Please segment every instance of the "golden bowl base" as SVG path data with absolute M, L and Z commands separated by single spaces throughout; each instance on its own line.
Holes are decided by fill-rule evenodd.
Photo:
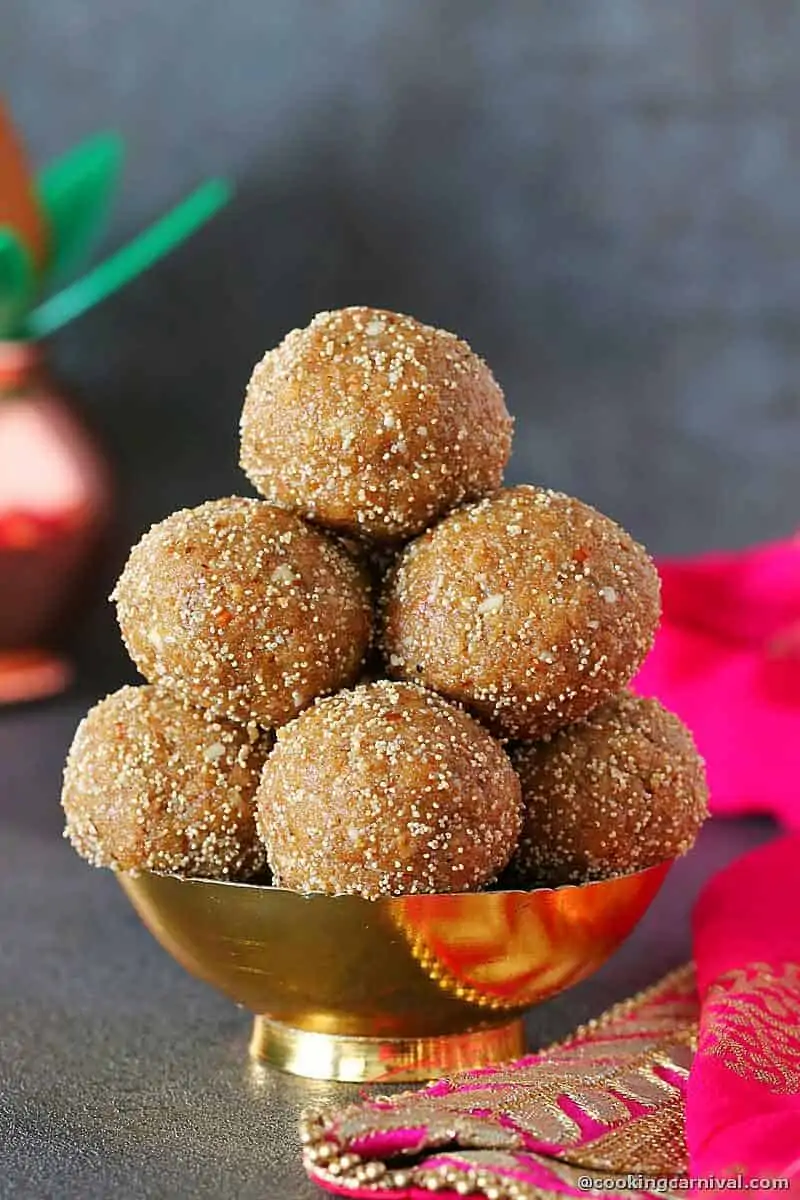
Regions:
M 339 1035 L 299 1029 L 263 1016 L 256 1016 L 250 1046 L 250 1057 L 289 1073 L 319 1080 L 356 1083 L 369 1082 L 399 1083 L 424 1081 L 457 1071 L 485 1066 L 519 1057 L 525 1051 L 525 1034 L 522 1018 L 517 1018 L 505 1024 L 463 1033 L 424 1037 L 389 1038 Z

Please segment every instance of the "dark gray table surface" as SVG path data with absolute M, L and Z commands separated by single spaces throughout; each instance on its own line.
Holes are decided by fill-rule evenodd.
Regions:
M 309 1200 L 319 1193 L 303 1177 L 296 1133 L 297 1116 L 304 1105 L 355 1094 L 357 1089 L 300 1080 L 248 1064 L 249 1016 L 182 971 L 148 935 L 110 874 L 96 871 L 81 862 L 62 839 L 58 794 L 61 760 L 85 701 L 76 697 L 34 708 L 0 713 L 0 1196 L 5 1200 L 176 1198 L 258 1200 Z M 767 822 L 719 822 L 708 828 L 694 852 L 675 868 L 659 898 L 626 946 L 594 978 L 533 1011 L 528 1024 L 531 1045 L 543 1044 L 655 979 L 690 955 L 689 912 L 698 888 L 714 870 L 773 832 Z

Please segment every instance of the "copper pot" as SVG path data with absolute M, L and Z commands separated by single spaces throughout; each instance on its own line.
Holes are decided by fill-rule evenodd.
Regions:
M 110 502 L 110 475 L 98 447 L 66 397 L 48 375 L 39 345 L 29 342 L 0 342 L 0 704 L 32 699 L 59 692 L 68 684 L 72 673 L 68 662 L 56 651 L 69 612 L 83 583 L 106 523 Z

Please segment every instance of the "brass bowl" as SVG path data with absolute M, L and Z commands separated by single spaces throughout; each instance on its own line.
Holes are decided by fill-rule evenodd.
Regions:
M 410 1081 L 511 1058 L 524 1052 L 523 1011 L 590 975 L 611 955 L 637 923 L 660 888 L 672 862 L 666 862 L 643 871 L 596 883 L 550 889 L 399 897 L 371 901 L 355 896 L 304 895 L 272 887 L 145 873 L 119 875 L 122 886 L 146 926 L 168 952 L 187 969 L 256 1014 L 250 1054 L 290 1072 L 312 1078 L 345 1081 Z

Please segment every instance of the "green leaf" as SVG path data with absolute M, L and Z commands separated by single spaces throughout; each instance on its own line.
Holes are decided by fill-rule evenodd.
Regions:
M 32 259 L 27 249 L 13 230 L 7 227 L 0 227 L 0 339 L 20 336 L 28 312 L 35 298 L 37 287 L 36 273 Z
M 47 299 L 32 311 L 27 326 L 31 336 L 39 338 L 51 334 L 124 286 L 182 243 L 220 210 L 230 199 L 231 187 L 224 179 L 208 180 L 147 229 L 76 281 Z
M 50 236 L 50 254 L 43 273 L 45 283 L 58 282 L 81 262 L 91 244 L 99 235 L 106 220 L 123 161 L 123 142 L 116 134 L 104 133 L 89 138 L 46 166 L 37 176 L 36 184 L 39 201 L 46 218 Z

